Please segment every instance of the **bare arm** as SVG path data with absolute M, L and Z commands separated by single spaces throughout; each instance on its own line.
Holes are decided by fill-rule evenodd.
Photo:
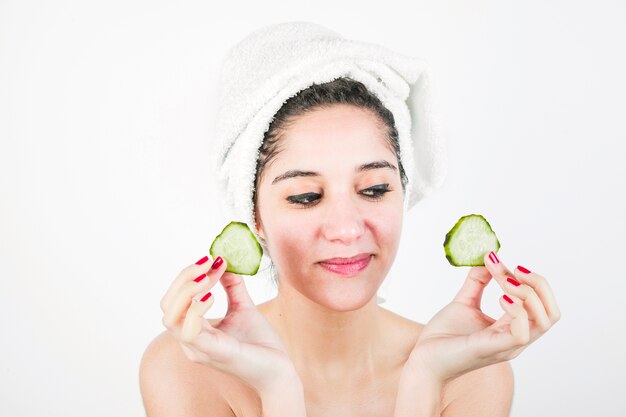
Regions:
M 218 376 L 215 372 L 204 373 L 200 378 L 201 365 L 193 363 L 186 358 L 175 340 L 164 333 L 156 338 L 148 347 L 143 356 L 140 367 L 140 386 L 147 417 L 197 417 L 209 415 L 217 417 L 232 417 L 236 415 L 222 394 L 222 388 L 216 377 L 213 381 L 210 376 Z
M 478 369 L 467 373 L 445 384 L 438 383 L 436 379 L 429 376 L 422 366 L 408 362 L 402 375 L 396 402 L 394 417 L 459 417 L 470 416 L 493 417 L 508 417 L 511 409 L 513 386 L 513 376 L 511 367 L 508 362 L 503 362 Z
M 476 416 L 487 417 L 508 417 L 511 409 L 514 382 L 512 369 L 508 361 L 478 369 L 463 375 L 450 382 L 446 388 L 443 399 L 444 407 L 442 417 Z
M 441 417 L 441 406 L 442 394 L 444 385 L 435 378 L 429 375 L 421 364 L 409 359 L 405 365 L 400 378 L 393 417 Z

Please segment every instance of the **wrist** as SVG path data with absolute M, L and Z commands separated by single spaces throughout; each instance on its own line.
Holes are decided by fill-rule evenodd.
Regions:
M 414 350 L 409 356 L 405 364 L 405 370 L 421 380 L 430 382 L 430 383 L 440 387 L 444 385 L 447 380 L 428 359 L 421 355 L 418 350 Z
M 306 417 L 306 411 L 304 397 L 304 389 L 301 381 L 295 370 L 292 374 L 288 374 L 274 380 L 270 384 L 266 384 L 261 388 L 257 390 L 259 396 L 262 404 L 262 417 L 281 417 L 285 416 L 302 417 Z
M 441 411 L 441 399 L 444 383 L 420 358 L 411 356 L 406 362 L 401 375 L 399 383 L 394 414 L 393 417 L 440 417 Z

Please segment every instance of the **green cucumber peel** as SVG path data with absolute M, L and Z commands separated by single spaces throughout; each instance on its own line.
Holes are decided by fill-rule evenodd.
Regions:
M 452 228 L 446 235 L 443 245 L 445 250 L 446 257 L 450 264 L 454 266 L 484 266 L 484 255 L 492 251 L 496 254 L 500 247 L 500 243 L 495 233 L 486 219 L 481 214 L 470 214 L 460 218 Z
M 213 241 L 209 251 L 212 258 L 215 259 L 220 256 L 226 261 L 227 265 L 226 272 L 230 272 L 241 275 L 255 275 L 258 271 L 260 265 L 263 251 L 260 244 L 246 223 L 238 222 L 233 221 L 229 223 Z

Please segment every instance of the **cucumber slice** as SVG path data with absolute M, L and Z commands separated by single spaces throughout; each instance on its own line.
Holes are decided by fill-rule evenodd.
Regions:
M 491 227 L 487 221 L 482 215 L 476 214 L 472 214 L 461 217 L 450 231 L 446 235 L 444 245 L 446 257 L 450 263 L 455 266 L 484 266 L 483 258 L 485 254 L 491 251 L 497 252 L 500 247 L 500 243 Z
M 230 222 L 214 240 L 210 248 L 210 254 L 213 259 L 220 255 L 227 263 L 227 267 L 226 271 L 241 275 L 255 275 L 259 268 L 262 256 L 262 248 L 254 235 L 246 224 L 241 222 Z

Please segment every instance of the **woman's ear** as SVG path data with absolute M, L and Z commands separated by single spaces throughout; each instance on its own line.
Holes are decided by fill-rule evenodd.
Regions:
M 259 214 L 258 216 L 258 211 L 255 211 L 255 217 L 254 215 L 255 221 L 255 225 L 257 232 L 258 235 L 264 242 L 266 238 L 261 220 Z

